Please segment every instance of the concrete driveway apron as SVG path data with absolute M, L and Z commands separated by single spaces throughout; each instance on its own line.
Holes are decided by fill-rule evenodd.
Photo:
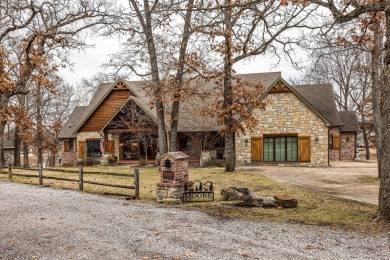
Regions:
M 240 167 L 241 170 L 261 170 L 261 174 L 262 174 L 271 179 L 280 182 L 290 184 L 312 190 L 321 192 L 335 196 L 367 203 L 378 205 L 379 181 L 372 183 L 358 179 L 364 177 L 368 177 L 377 178 L 377 162 L 339 161 L 335 162 L 331 162 L 331 166 L 326 168 L 308 167 L 282 167 L 274 166 L 252 167 Z

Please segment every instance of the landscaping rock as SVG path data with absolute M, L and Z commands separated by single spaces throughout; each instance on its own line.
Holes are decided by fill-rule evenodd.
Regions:
M 253 207 L 274 208 L 276 207 L 281 208 L 296 208 L 298 203 L 297 200 L 288 195 L 279 195 L 272 197 L 262 197 L 251 194 L 248 188 L 238 187 L 229 187 L 221 189 L 221 196 L 223 201 L 241 201 L 235 204 L 236 206 L 245 207 Z
M 250 193 L 249 189 L 240 187 L 229 187 L 227 188 L 223 188 L 221 191 L 221 196 L 223 201 L 243 201 L 250 197 L 251 196 Z
M 263 197 L 252 195 L 243 201 L 236 204 L 236 206 L 247 207 L 254 207 L 273 208 L 277 207 L 280 208 L 293 208 L 297 207 L 297 200 L 288 196 Z
M 296 208 L 298 203 L 297 200 L 287 195 L 277 195 L 279 196 L 274 196 L 274 198 L 279 207 L 286 208 Z
M 206 166 L 204 165 L 211 160 L 211 156 L 210 151 L 203 151 L 201 152 L 200 161 L 200 166 L 202 167 Z
M 271 208 L 276 207 L 278 206 L 275 199 L 272 197 L 261 197 L 252 195 L 243 201 L 236 204 L 236 206 L 247 207 L 258 207 Z

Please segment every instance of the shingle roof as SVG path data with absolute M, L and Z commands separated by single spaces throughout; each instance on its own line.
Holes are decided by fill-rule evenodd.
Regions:
M 340 111 L 339 114 L 339 116 L 344 124 L 341 128 L 341 132 L 358 132 L 360 129 L 358 120 L 357 115 L 355 111 Z
M 67 121 L 64 125 L 61 131 L 58 136 L 59 139 L 70 138 L 76 138 L 76 136 L 72 134 L 75 129 L 77 125 L 78 126 L 85 113 L 85 111 L 87 107 L 85 106 L 76 106 L 73 111 L 70 115 Z
M 324 117 L 330 122 L 332 126 L 339 126 L 343 125 L 343 123 L 339 116 L 334 97 L 332 85 L 330 84 L 316 84 L 312 85 L 301 85 L 291 86 L 304 98 Z
M 201 110 L 200 108 L 209 104 L 207 100 L 200 99 L 195 94 L 193 97 L 189 97 L 186 101 L 181 103 L 180 108 L 180 119 L 178 129 L 179 132 L 200 131 L 217 131 L 221 129 L 221 126 L 218 126 L 215 118 L 206 118 L 200 114 Z M 122 80 L 134 94 L 136 97 L 132 98 L 149 114 L 156 114 L 154 106 L 150 107 L 150 101 L 152 98 L 152 92 L 148 86 L 146 81 L 130 81 Z M 115 83 L 102 83 L 98 88 L 89 105 L 85 109 L 83 116 L 79 121 L 78 126 L 73 128 L 73 132 L 81 126 L 81 125 L 87 118 L 91 114 L 113 86 Z M 271 72 L 269 73 L 262 73 L 242 74 L 238 75 L 242 81 L 250 83 L 261 83 L 266 90 L 281 74 L 280 72 Z M 214 88 L 215 86 L 213 82 L 201 82 L 196 83 L 199 92 L 206 92 Z M 169 115 L 166 115 L 166 124 L 168 125 L 170 121 Z
M 342 126 L 343 122 L 340 118 L 337 110 L 332 87 L 330 84 L 317 84 L 315 85 L 301 85 L 293 86 L 294 90 L 300 95 L 319 113 L 334 126 Z M 205 117 L 201 115 L 201 108 L 209 104 L 209 100 L 200 98 L 196 94 L 188 98 L 185 102 L 181 102 L 180 109 L 180 117 L 178 129 L 179 132 L 206 131 L 217 131 L 222 128 L 217 123 L 216 118 L 210 117 Z M 147 86 L 146 81 L 128 81 L 122 80 L 135 95 L 132 99 L 150 115 L 156 115 L 154 106 L 149 104 L 152 97 L 152 90 Z M 83 107 L 84 112 L 76 114 L 80 117 L 72 119 L 72 131 L 76 130 L 87 118 L 94 110 L 104 97 L 108 94 L 114 83 L 102 83 L 97 90 L 90 103 L 87 107 Z M 268 73 L 263 73 L 241 74 L 237 75 L 243 82 L 254 83 L 260 83 L 266 90 L 281 77 L 281 72 L 272 72 Z M 196 84 L 198 92 L 210 92 L 215 86 L 214 81 L 207 82 L 201 81 Z M 65 134 L 69 137 L 75 138 L 72 132 L 61 133 L 59 138 L 64 138 Z M 166 116 L 166 123 L 168 127 L 170 120 L 168 113 Z
M 198 96 L 192 96 L 194 97 L 189 97 L 186 101 L 181 103 L 180 109 L 178 131 L 181 132 L 208 131 L 218 131 L 222 129 L 222 126 L 217 124 L 217 119 L 214 117 L 206 117 L 201 114 L 203 108 L 210 105 L 210 100 L 207 98 L 201 98 Z M 263 91 L 269 87 L 281 76 L 281 72 L 271 72 L 269 73 L 262 73 L 242 74 L 234 75 L 239 77 L 241 82 L 252 84 L 260 84 L 264 87 Z M 206 82 L 202 81 L 198 83 L 199 87 L 199 92 L 206 92 L 210 93 L 213 88 L 215 88 L 215 84 L 213 80 Z M 170 118 L 166 121 L 169 122 Z

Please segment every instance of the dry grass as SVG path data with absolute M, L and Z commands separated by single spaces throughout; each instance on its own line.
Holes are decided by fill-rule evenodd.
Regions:
M 327 226 L 365 232 L 381 232 L 388 231 L 389 227 L 378 225 L 371 221 L 376 211 L 376 206 L 334 197 L 273 181 L 258 173 L 246 172 L 224 173 L 221 168 L 201 169 L 189 169 L 190 180 L 212 181 L 214 185 L 216 196 L 215 202 L 186 203 L 177 207 L 200 210 L 215 216 L 230 218 L 243 218 L 251 220 L 261 220 L 278 222 L 301 223 L 312 225 Z M 298 199 L 298 207 L 294 209 L 239 208 L 234 206 L 233 203 L 221 201 L 220 191 L 223 187 L 236 186 L 247 187 L 255 194 L 261 196 L 270 196 L 286 194 Z M 140 194 L 142 202 L 155 203 L 156 185 L 159 181 L 159 174 L 156 168 L 140 168 Z M 133 178 L 129 177 L 104 176 L 99 175 L 85 175 L 83 179 L 111 183 L 133 185 Z M 120 193 L 133 196 L 135 190 L 128 190 L 85 184 L 85 191 L 99 194 L 108 193 Z M 86 167 L 84 171 L 106 171 L 126 173 L 132 174 L 132 170 L 127 167 Z M 78 189 L 78 182 L 74 183 L 50 180 L 44 180 L 44 185 L 60 188 Z M 65 173 L 44 172 L 45 175 L 78 179 L 77 174 Z M 14 177 L 14 181 L 38 185 L 38 179 Z M 7 179 L 6 175 L 1 174 L 0 179 Z M 16 173 L 22 170 L 15 170 Z
M 370 176 L 361 176 L 363 177 L 358 177 L 357 179 L 363 182 L 368 183 L 378 183 L 380 182 L 379 178 L 375 178 Z

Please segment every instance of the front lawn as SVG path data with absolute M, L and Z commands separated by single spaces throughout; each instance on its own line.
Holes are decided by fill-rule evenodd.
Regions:
M 365 232 L 380 232 L 389 231 L 389 227 L 378 225 L 371 221 L 376 211 L 376 206 L 335 197 L 285 184 L 276 182 L 265 177 L 259 172 L 243 172 L 225 173 L 222 168 L 205 169 L 201 168 L 190 168 L 189 173 L 190 180 L 213 181 L 216 197 L 214 202 L 187 203 L 177 206 L 183 208 L 200 210 L 222 218 L 244 218 L 250 220 L 259 220 L 279 222 L 300 223 L 319 226 L 327 226 Z M 248 187 L 254 194 L 261 196 L 290 195 L 298 200 L 298 207 L 294 209 L 279 209 L 243 208 L 234 206 L 232 202 L 221 201 L 220 193 L 222 188 L 232 186 Z M 159 173 L 157 168 L 140 168 L 140 193 L 141 201 L 147 203 L 155 203 L 156 185 L 159 181 Z M 94 181 L 128 185 L 133 185 L 133 177 L 122 177 L 86 174 L 83 179 Z M 134 190 L 127 190 L 96 185 L 84 184 L 84 191 L 101 194 L 108 193 L 120 193 L 130 195 L 134 195 Z M 132 174 L 134 169 L 123 166 L 119 167 L 85 167 L 83 171 L 106 171 Z M 78 189 L 78 183 L 49 180 L 44 179 L 44 184 L 52 187 Z M 44 172 L 44 176 L 53 176 L 78 179 L 78 175 L 72 173 Z M 14 176 L 13 181 L 38 185 L 38 178 L 24 178 Z M 34 173 L 21 170 L 14 170 L 15 173 Z M 0 179 L 7 180 L 7 175 L 0 173 Z

